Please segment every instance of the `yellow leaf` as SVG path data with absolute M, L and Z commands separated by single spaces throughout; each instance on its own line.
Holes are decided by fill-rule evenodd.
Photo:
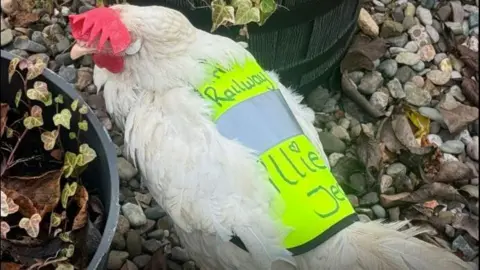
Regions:
M 73 183 L 66 183 L 62 191 L 61 196 L 61 202 L 64 209 L 68 208 L 67 207 L 69 197 L 75 195 L 77 187 L 77 183 L 75 182 L 71 182 Z
M 87 114 L 88 112 L 88 108 L 84 103 L 79 109 L 78 113 L 79 112 L 81 114 Z
M 67 177 L 68 179 L 73 172 L 76 166 L 77 158 L 76 154 L 71 152 L 66 151 L 68 152 L 65 153 L 63 169 L 66 178 Z
M 40 57 L 37 57 L 36 61 L 35 59 L 35 64 L 31 65 L 28 66 L 28 70 L 26 78 L 27 80 L 31 80 L 39 76 L 43 72 L 46 67 L 46 63 L 43 62 Z
M 94 160 L 96 157 L 97 156 L 95 151 L 91 148 L 90 148 L 88 144 L 81 144 L 79 148 L 79 153 L 80 151 L 79 157 L 80 155 L 82 156 L 81 160 L 78 160 L 77 158 L 77 165 L 82 166 L 83 166 Z
M 35 100 L 43 102 L 46 106 L 50 106 L 52 103 L 52 96 L 48 89 L 46 82 L 36 81 L 31 89 L 27 90 L 27 97 L 32 100 Z
M 61 223 L 62 219 L 61 215 L 58 214 L 54 212 L 52 212 L 51 215 L 50 222 L 50 226 L 53 227 L 58 227 Z
M 29 218 L 22 218 L 19 223 L 19 227 L 24 229 L 27 233 L 27 234 L 33 238 L 37 237 L 39 233 L 39 225 L 41 221 L 41 216 L 38 213 L 34 214 Z
M 76 99 L 72 102 L 71 107 L 72 111 L 76 111 L 78 106 L 78 101 L 79 103 L 78 99 Z
M 429 134 L 430 128 L 430 119 L 422 115 L 417 111 L 411 107 L 409 106 L 405 106 L 405 109 L 406 115 L 410 121 L 417 129 L 415 136 L 416 139 L 420 139 L 424 137 Z
M 70 129 L 70 121 L 72 116 L 71 112 L 67 109 L 63 109 L 60 113 L 55 114 L 53 117 L 53 121 L 56 126 L 61 125 L 67 129 Z
M 44 149 L 48 151 L 53 149 L 55 145 L 58 135 L 58 131 L 56 130 L 54 130 L 50 132 L 48 131 L 46 131 L 41 134 L 41 139 L 44 144 Z
M 20 59 L 16 57 L 17 58 L 14 58 L 10 61 L 8 69 L 8 83 L 11 83 L 11 80 L 15 72 L 20 61 Z
M 85 120 L 83 120 L 78 123 L 78 128 L 83 131 L 87 131 L 88 129 L 88 122 Z
M 56 102 L 54 103 L 63 104 L 63 95 L 60 94 L 56 96 L 54 100 Z
M 21 100 L 22 94 L 22 90 L 18 90 L 15 96 L 15 105 L 18 109 L 19 104 Z
M 231 6 L 227 6 L 224 0 L 213 0 L 211 4 L 212 10 L 212 27 L 211 32 L 215 31 L 219 26 L 229 24 L 227 23 L 235 24 L 234 7 Z

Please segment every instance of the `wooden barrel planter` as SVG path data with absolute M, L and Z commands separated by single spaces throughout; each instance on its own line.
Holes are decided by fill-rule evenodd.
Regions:
M 250 39 L 248 40 L 249 50 L 257 59 L 264 68 L 277 71 L 280 75 L 282 83 L 288 86 L 294 86 L 301 94 L 306 94 L 319 85 L 328 83 L 338 69 L 338 65 L 346 51 L 355 30 L 360 4 L 360 0 L 275 0 L 280 6 L 262 27 L 252 23 L 248 25 Z M 196 27 L 209 32 L 211 28 L 211 11 L 203 0 L 128 0 L 130 4 L 142 6 L 161 5 L 181 11 Z M 220 27 L 215 33 L 238 40 L 239 27 Z M 115 0 L 108 0 L 106 4 L 114 4 Z

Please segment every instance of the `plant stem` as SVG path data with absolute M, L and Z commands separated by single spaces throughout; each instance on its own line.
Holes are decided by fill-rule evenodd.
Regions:
M 14 155 L 14 154 L 19 146 L 21 142 L 27 133 L 28 131 L 28 129 L 25 129 L 22 134 L 19 138 L 13 149 L 10 154 L 7 160 L 7 165 L 6 163 L 7 169 L 11 167 L 13 161 Z

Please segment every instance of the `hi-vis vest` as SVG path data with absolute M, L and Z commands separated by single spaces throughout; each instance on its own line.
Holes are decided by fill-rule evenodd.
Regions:
M 235 64 L 227 70 L 217 65 L 207 65 L 211 70 L 211 80 L 197 88 L 198 93 L 206 100 L 210 102 L 213 109 L 213 119 L 219 132 L 226 138 L 234 139 L 258 153 L 259 161 L 267 170 L 271 184 L 277 189 L 278 195 L 271 210 L 272 214 L 279 213 L 278 200 L 284 200 L 282 222 L 293 230 L 284 240 L 284 246 L 295 256 L 309 251 L 358 219 L 352 206 L 326 165 L 320 153 L 304 134 L 276 84 L 253 58 L 242 64 Z

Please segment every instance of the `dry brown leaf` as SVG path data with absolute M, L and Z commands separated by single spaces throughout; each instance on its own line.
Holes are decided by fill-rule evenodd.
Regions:
M 471 79 L 467 77 L 464 77 L 461 86 L 462 92 L 470 103 L 476 106 L 480 105 L 479 104 L 479 90 L 478 83 Z
M 440 104 L 438 109 L 441 114 L 442 115 L 450 133 L 456 133 L 466 128 L 466 126 L 477 119 L 478 119 L 479 109 L 475 107 L 465 105 L 457 102 L 455 108 L 451 108 L 446 105 Z
M 18 27 L 28 27 L 30 24 L 35 22 L 39 20 L 39 18 L 38 14 L 24 11 L 15 11 L 10 17 L 10 22 L 13 26 Z
M 359 142 L 357 149 L 357 154 L 360 160 L 364 163 L 367 168 L 375 168 L 376 171 L 379 171 L 382 161 L 382 151 L 380 143 L 375 138 L 371 138 L 362 133 L 356 142 Z
M 381 131 L 380 132 L 380 141 L 385 144 L 385 146 L 389 151 L 393 153 L 397 153 L 401 150 L 405 150 L 405 148 L 395 135 L 392 125 L 392 121 L 393 120 L 389 119 L 383 124 Z
M 479 197 L 479 190 L 478 186 L 472 185 L 465 185 L 460 188 L 459 191 L 462 194 L 466 194 L 463 196 L 467 197 L 470 197 L 478 199 Z
M 45 173 L 39 176 L 32 177 L 10 176 L 5 184 L 7 188 L 18 192 L 27 197 L 32 201 L 42 218 L 47 213 L 52 211 L 57 205 L 60 199 L 61 192 L 60 185 L 60 181 L 62 174 L 62 170 L 53 170 Z
M 472 215 L 461 213 L 457 213 L 455 216 L 452 226 L 457 229 L 461 229 L 466 231 L 474 238 L 478 241 L 479 239 L 479 222 L 478 217 L 476 217 Z
M 405 192 L 393 195 L 389 195 L 383 194 L 379 196 L 383 206 L 388 208 L 399 205 L 405 203 L 422 203 L 429 200 L 436 199 L 442 199 L 452 201 L 458 201 L 467 204 L 467 200 L 453 187 L 449 185 L 441 183 L 429 183 L 422 186 L 417 190 L 411 193 Z
M 24 216 L 25 217 L 29 217 L 39 212 L 37 210 L 35 207 L 33 202 L 27 197 L 19 193 L 14 190 L 9 189 L 5 187 L 5 184 L 2 180 L 1 185 L 1 190 L 6 194 L 8 198 L 11 198 L 14 202 L 16 204 L 20 207 L 19 208 L 18 212 Z
M 435 176 L 434 181 L 439 182 L 453 182 L 467 179 L 468 181 L 473 175 L 472 170 L 468 166 L 461 162 L 457 161 L 446 161 L 440 166 L 439 171 Z
M 8 104 L 4 103 L 1 103 L 0 106 L 0 137 L 2 137 L 4 133 L 7 121 L 7 114 L 10 108 Z
M 82 228 L 86 225 L 88 217 L 88 211 L 87 213 L 88 205 L 88 193 L 84 186 L 79 186 L 77 189 L 73 199 L 76 203 L 79 209 L 80 209 L 73 221 L 72 230 L 72 231 L 77 230 Z
M 422 156 L 432 151 L 432 147 L 422 147 L 416 139 L 411 127 L 410 123 L 407 117 L 403 114 L 396 114 L 392 116 L 392 128 L 394 132 L 395 136 L 401 144 L 407 148 L 413 154 Z
M 1 262 L 1 270 L 21 270 L 22 266 L 19 264 L 11 262 Z
M 134 264 L 134 263 L 129 260 L 127 260 L 120 269 L 121 270 L 135 270 L 139 268 Z
M 457 48 L 461 56 L 460 58 L 466 65 L 474 70 L 478 73 L 479 69 L 479 67 L 478 63 L 479 59 L 478 54 L 469 48 L 463 45 L 458 45 Z
M 145 266 L 144 270 L 168 270 L 165 256 L 163 252 L 163 249 L 160 248 L 153 254 L 149 263 Z
M 372 40 L 368 37 L 364 35 L 359 35 L 353 42 L 349 50 L 345 56 L 341 63 L 341 72 L 358 70 L 361 69 L 373 70 L 374 66 L 373 61 L 378 59 L 386 53 L 387 47 L 385 40 L 381 38 L 377 38 Z

